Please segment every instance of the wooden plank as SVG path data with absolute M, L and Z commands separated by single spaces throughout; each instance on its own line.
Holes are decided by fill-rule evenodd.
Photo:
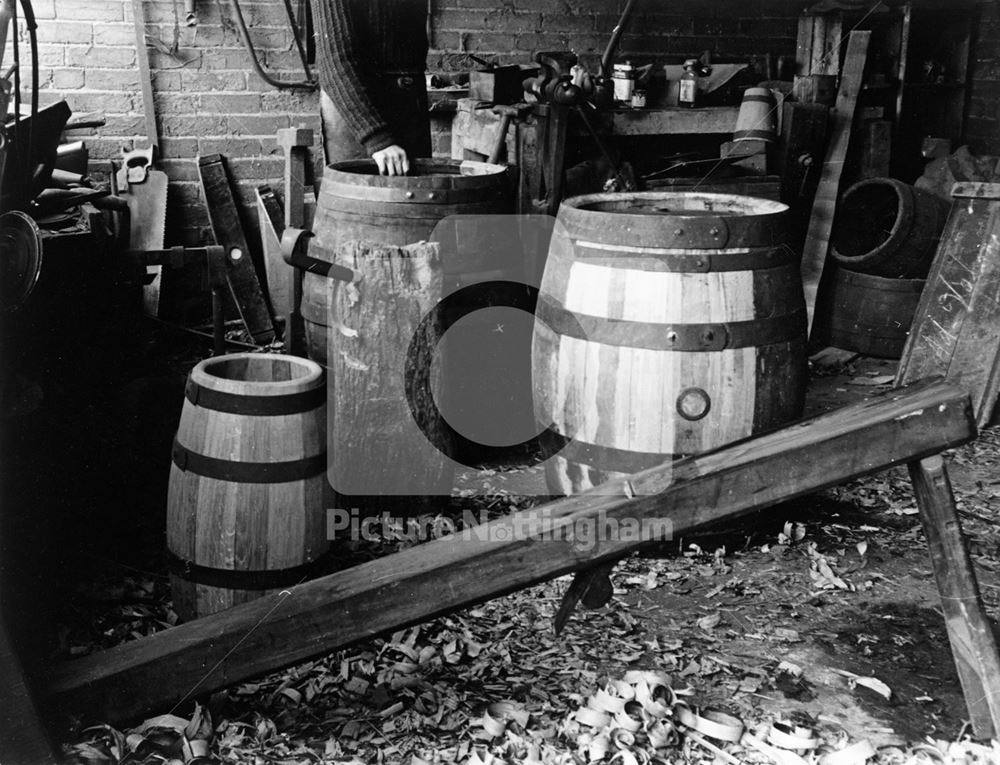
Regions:
M 1000 660 L 990 622 L 985 613 L 976 577 L 966 547 L 947 471 L 940 454 L 908 465 L 937 583 L 951 646 L 975 736 L 984 739 L 993 738 L 1000 729 Z
M 973 438 L 976 432 L 966 394 L 941 383 L 895 392 L 706 454 L 653 468 L 624 480 L 477 526 L 470 532 L 436 540 L 291 588 L 290 594 L 271 596 L 54 668 L 47 689 L 62 709 L 83 711 L 112 723 L 308 659 L 361 640 L 423 621 L 595 563 L 620 558 L 643 543 L 643 534 L 596 533 L 627 522 L 634 531 L 647 523 L 647 539 L 677 536 L 711 523 L 759 509 L 894 465 L 929 456 Z M 585 529 L 590 532 L 586 543 L 572 531 Z
M 251 256 L 251 252 L 240 221 L 235 199 L 231 188 L 222 155 L 210 155 L 199 158 L 199 169 L 203 194 L 205 198 L 216 243 L 230 251 L 238 247 L 243 256 L 236 260 L 230 258 L 229 280 L 231 293 L 239 314 L 255 344 L 264 345 L 271 343 L 275 337 L 275 328 Z
M 1000 390 L 1000 184 L 978 183 L 959 183 L 953 189 L 953 205 L 905 346 L 896 379 L 898 385 L 933 376 L 941 376 L 966 389 L 970 394 L 978 423 L 982 427 L 991 422 Z
M 719 107 L 687 108 L 677 107 L 661 109 L 643 109 L 616 111 L 611 113 L 611 130 L 614 135 L 627 136 L 681 134 L 725 134 L 734 132 L 740 107 L 723 106 Z
M 336 261 L 362 275 L 357 283 L 334 285 L 332 302 L 338 328 L 330 332 L 327 355 L 329 368 L 328 385 L 329 450 L 327 475 L 333 488 L 341 495 L 364 497 L 422 495 L 447 498 L 453 482 L 453 463 L 440 451 L 430 445 L 429 438 L 447 444 L 450 438 L 431 398 L 418 394 L 408 398 L 408 390 L 422 373 L 410 374 L 405 366 L 419 356 L 428 362 L 415 367 L 427 373 L 426 391 L 441 392 L 441 365 L 430 364 L 444 331 L 440 315 L 436 321 L 424 321 L 443 297 L 444 275 L 440 249 L 436 243 L 419 243 L 400 248 L 355 241 L 337 248 Z
M 159 155 L 159 138 L 155 113 L 155 105 L 150 65 L 142 0 L 132 0 L 133 20 L 137 51 L 137 61 L 144 111 L 144 119 L 147 139 L 154 152 L 154 158 Z
M 285 317 L 291 306 L 293 269 L 284 261 L 280 246 L 280 240 L 285 228 L 282 206 L 275 192 L 267 185 L 261 185 L 255 190 L 255 194 L 261 241 L 266 273 L 266 292 L 275 317 Z
M 890 172 L 890 162 L 892 150 L 892 137 L 893 125 L 890 120 L 875 119 L 866 122 L 861 129 L 862 141 L 862 147 L 858 160 L 858 169 L 852 182 L 865 179 L 888 177 Z
M 778 154 L 778 172 L 781 178 L 780 200 L 791 208 L 794 228 L 793 245 L 798 251 L 805 237 L 808 217 L 806 213 L 811 207 L 820 176 L 827 135 L 829 108 L 823 104 L 786 102 L 783 106 L 782 137 Z
M 830 244 L 830 238 L 845 160 L 847 153 L 857 101 L 862 85 L 871 32 L 857 30 L 850 33 L 847 51 L 835 108 L 830 138 L 816 193 L 803 251 L 802 272 L 809 326 L 811 328 L 817 293 Z

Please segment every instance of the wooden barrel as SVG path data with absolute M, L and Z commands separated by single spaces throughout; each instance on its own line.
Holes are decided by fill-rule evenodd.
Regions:
M 574 493 L 679 456 L 705 451 L 797 418 L 802 411 L 806 378 L 806 322 L 797 253 L 788 246 L 788 208 L 779 202 L 727 194 L 646 192 L 590 195 L 566 200 L 560 208 L 539 295 L 532 351 L 536 419 L 566 445 L 546 462 L 547 480 L 552 493 Z
M 895 279 L 854 272 L 843 268 L 835 268 L 831 278 L 823 280 L 818 295 L 811 341 L 890 360 L 900 358 L 925 283 L 925 279 Z
M 401 246 L 430 239 L 438 223 L 449 216 L 488 215 L 512 212 L 507 171 L 504 166 L 468 161 L 417 159 L 411 161 L 411 174 L 406 176 L 381 176 L 373 160 L 360 160 L 335 163 L 326 167 L 313 226 L 314 239 L 310 242 L 309 255 L 334 263 L 336 246 L 351 240 L 363 240 L 379 244 Z M 307 273 L 303 276 L 303 308 L 309 357 L 326 366 L 328 331 L 334 286 L 327 278 Z M 468 247 L 442 246 L 444 278 L 458 279 L 464 274 L 497 269 L 491 251 Z
M 931 193 L 891 178 L 872 178 L 855 183 L 841 197 L 831 237 L 832 255 L 841 266 L 852 271 L 893 278 L 923 278 L 927 276 L 948 214 L 948 204 Z
M 167 546 L 176 573 L 171 578 L 175 612 L 187 620 L 257 598 L 266 592 L 294 585 L 311 574 L 328 547 L 323 490 L 326 465 L 325 414 L 326 391 L 323 370 L 311 360 L 276 354 L 242 353 L 203 360 L 190 372 L 179 426 L 174 445 L 168 497 Z

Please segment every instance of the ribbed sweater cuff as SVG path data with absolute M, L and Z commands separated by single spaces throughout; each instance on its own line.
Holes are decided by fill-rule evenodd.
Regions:
M 371 133 L 361 138 L 361 142 L 369 156 L 392 145 L 396 142 L 388 126 L 382 127 Z

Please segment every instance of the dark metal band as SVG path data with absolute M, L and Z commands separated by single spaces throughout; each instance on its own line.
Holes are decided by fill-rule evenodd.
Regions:
M 360 201 L 366 204 L 377 203 L 450 205 L 492 201 L 503 196 L 505 190 L 503 184 L 498 182 L 495 188 L 405 188 L 370 186 L 360 186 L 348 183 L 333 182 L 323 185 L 322 194 L 328 197 L 330 207 L 340 209 L 344 206 L 341 200 L 347 199 Z
M 804 332 L 804 312 L 797 310 L 788 314 L 752 320 L 717 323 L 664 324 L 595 317 L 569 311 L 546 295 L 540 295 L 535 315 L 557 334 L 607 345 L 665 351 L 691 352 L 720 351 L 727 349 L 769 345 L 801 338 Z
M 328 552 L 314 561 L 289 568 L 268 570 L 235 570 L 203 566 L 182 558 L 168 550 L 167 554 L 169 570 L 187 581 L 201 585 L 231 589 L 254 590 L 276 589 L 293 586 L 307 580 L 321 576 L 331 569 L 332 557 Z
M 214 411 L 251 416 L 280 416 L 304 413 L 314 410 L 324 405 L 327 394 L 326 387 L 321 385 L 312 389 L 285 395 L 265 396 L 242 395 L 207 388 L 189 379 L 185 391 L 185 396 L 192 404 Z
M 662 248 L 635 248 L 625 252 L 619 250 L 595 247 L 590 242 L 574 241 L 573 246 L 574 261 L 617 268 L 635 268 L 641 270 L 693 273 L 755 271 L 796 264 L 800 256 L 788 245 L 763 248 L 753 248 L 746 252 L 719 251 L 698 253 L 664 252 Z
M 229 461 L 205 456 L 191 451 L 175 440 L 173 448 L 173 462 L 180 470 L 208 478 L 235 483 L 250 483 L 263 484 L 286 483 L 303 480 L 321 475 L 326 470 L 326 452 L 294 461 L 263 463 Z

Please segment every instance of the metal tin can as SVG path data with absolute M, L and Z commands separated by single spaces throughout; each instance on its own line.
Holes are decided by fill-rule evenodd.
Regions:
M 634 90 L 635 78 L 635 68 L 628 62 L 621 64 L 614 64 L 612 72 L 612 77 L 614 88 L 614 96 L 615 100 L 621 103 L 630 104 Z
M 631 100 L 631 104 L 632 108 L 645 108 L 647 103 L 646 91 L 641 89 L 637 89 L 632 93 Z

